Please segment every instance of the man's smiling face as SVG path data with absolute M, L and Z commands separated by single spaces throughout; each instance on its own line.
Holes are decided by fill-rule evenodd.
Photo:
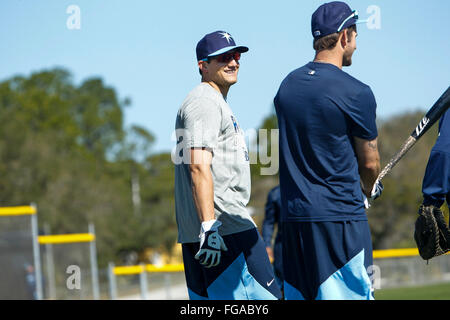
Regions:
M 205 79 L 212 81 L 221 87 L 228 87 L 236 83 L 237 79 L 238 71 L 240 66 L 239 61 L 240 57 L 240 53 L 235 51 L 231 51 L 223 54 L 216 57 L 211 57 L 208 62 L 203 61 L 203 66 L 202 71 Z

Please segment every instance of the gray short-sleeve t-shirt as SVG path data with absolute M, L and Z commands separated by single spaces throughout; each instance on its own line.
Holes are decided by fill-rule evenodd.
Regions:
M 199 242 L 200 223 L 192 195 L 191 177 L 189 169 L 190 158 L 189 149 L 194 148 L 204 148 L 211 151 L 213 155 L 211 169 L 214 186 L 214 199 L 215 217 L 223 223 L 218 232 L 222 235 L 226 235 L 247 230 L 256 227 L 246 207 L 250 197 L 251 186 L 249 160 L 248 152 L 243 132 L 230 108 L 220 93 L 206 83 L 201 83 L 189 93 L 183 102 L 178 112 L 176 120 L 176 127 L 177 145 L 172 157 L 175 164 L 175 205 L 178 228 L 178 243 Z

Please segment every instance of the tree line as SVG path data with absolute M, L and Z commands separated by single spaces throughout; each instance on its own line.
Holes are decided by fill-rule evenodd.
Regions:
M 151 147 L 155 140 L 153 134 L 144 128 L 136 125 L 124 126 L 124 109 L 132 103 L 128 98 L 120 99 L 115 89 L 107 86 L 100 77 L 89 78 L 76 86 L 69 71 L 58 68 L 34 73 L 27 77 L 15 76 L 0 83 L 0 206 L 24 205 L 34 202 L 38 207 L 39 226 L 41 233 L 47 224 L 52 234 L 87 232 L 88 222 L 94 222 L 96 229 L 99 264 L 104 267 L 110 260 L 121 264 L 129 253 L 140 253 L 149 247 L 171 250 L 176 238 L 176 227 L 173 212 L 173 171 L 169 154 L 151 154 Z M 138 181 L 140 188 L 138 209 L 132 198 L 132 178 Z

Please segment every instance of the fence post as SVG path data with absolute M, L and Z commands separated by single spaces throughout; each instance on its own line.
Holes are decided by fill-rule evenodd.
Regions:
M 117 289 L 116 280 L 114 272 L 114 263 L 110 262 L 108 266 L 108 271 L 109 287 L 110 299 L 112 300 L 116 300 L 117 298 Z
M 142 272 L 140 274 L 140 279 L 141 295 L 141 299 L 143 300 L 147 300 L 147 293 L 148 289 L 147 284 L 147 273 L 146 268 L 144 263 L 141 264 L 142 268 Z
M 99 292 L 98 266 L 97 263 L 96 247 L 95 228 L 93 223 L 89 223 L 89 233 L 93 234 L 95 239 L 90 242 L 90 252 L 91 268 L 92 280 L 93 292 L 93 296 L 94 300 L 99 300 L 100 297 Z
M 31 215 L 32 233 L 33 252 L 34 260 L 34 265 L 36 281 L 36 300 L 43 300 L 42 275 L 40 257 L 40 252 L 38 240 L 38 230 L 37 211 L 37 207 L 35 203 L 32 203 L 29 205 L 35 209 L 35 213 Z
M 167 300 L 171 300 L 171 294 L 170 290 L 171 286 L 171 278 L 170 273 L 166 273 L 164 274 L 165 282 L 166 294 L 166 298 Z
M 48 243 L 46 244 L 45 245 L 45 252 L 47 268 L 47 275 L 49 292 L 48 293 L 48 298 L 51 299 L 56 299 L 55 273 L 54 265 L 53 246 L 52 244 Z M 50 228 L 48 224 L 45 224 L 44 229 L 46 235 L 50 235 Z

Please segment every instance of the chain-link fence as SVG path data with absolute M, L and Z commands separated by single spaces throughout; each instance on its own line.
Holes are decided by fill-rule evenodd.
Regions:
M 61 300 L 70 299 L 88 299 L 92 298 L 92 286 L 90 276 L 90 266 L 89 243 L 68 243 L 64 244 L 51 244 L 41 245 L 41 251 L 43 260 L 42 267 L 43 265 L 44 286 L 46 290 L 45 299 L 57 299 Z
M 89 233 L 78 234 L 50 235 L 40 236 L 39 241 L 41 249 L 44 285 L 46 289 L 45 299 L 72 300 L 78 300 L 99 299 L 100 297 L 97 261 L 95 243 L 95 231 L 92 223 L 89 227 Z M 48 226 L 45 233 L 49 233 Z
M 188 295 L 183 266 L 182 264 L 160 266 L 150 265 L 125 266 L 117 267 L 110 263 L 109 270 L 109 277 L 110 299 L 117 299 L 142 300 L 181 300 L 188 299 Z
M 37 210 L 35 205 L 30 206 L 0 207 L 0 300 L 13 299 L 100 299 L 99 279 L 95 241 L 95 232 L 93 224 L 89 224 L 89 234 L 48 235 L 48 227 L 44 235 L 39 235 L 38 229 Z
M 381 277 L 380 282 L 380 289 L 425 285 L 448 282 L 450 284 L 450 255 L 443 255 L 428 261 L 428 263 L 418 256 L 395 257 L 382 259 L 374 259 L 374 263 L 378 268 Z
M 110 299 L 129 299 L 138 300 L 145 299 L 152 300 L 189 299 L 182 265 L 169 265 L 158 267 L 150 265 L 116 267 L 111 264 L 109 270 L 109 277 Z M 396 288 L 421 285 L 425 285 L 448 282 L 450 286 L 450 254 L 434 258 L 427 263 L 418 254 L 417 249 L 401 249 L 399 250 L 380 250 L 374 251 L 374 265 L 372 271 L 372 280 L 376 289 Z M 170 269 L 174 272 L 163 272 Z
M 37 242 L 37 225 L 36 208 L 33 206 L 21 206 L 17 207 L 0 207 L 0 299 L 38 299 L 42 297 L 42 291 L 39 253 Z
M 9 299 L 84 299 L 131 299 L 135 300 L 144 299 L 153 300 L 188 299 L 183 264 L 157 266 L 153 265 L 123 266 L 116 267 L 110 263 L 109 269 L 97 270 L 97 256 L 95 244 L 95 232 L 93 224 L 89 226 L 89 233 L 61 235 L 50 235 L 47 227 L 45 231 L 46 235 L 38 236 L 37 223 L 37 211 L 35 206 L 0 208 L 0 300 Z M 425 285 L 446 282 L 450 284 L 450 255 L 443 255 L 426 262 L 419 257 L 418 250 L 414 249 L 382 250 L 374 251 L 374 281 L 378 280 L 377 289 Z
M 0 271 L 0 299 L 35 299 L 35 285 L 34 264 L 32 240 L 31 225 L 31 220 L 29 216 L 20 216 L 16 217 L 2 217 L 0 220 Z

